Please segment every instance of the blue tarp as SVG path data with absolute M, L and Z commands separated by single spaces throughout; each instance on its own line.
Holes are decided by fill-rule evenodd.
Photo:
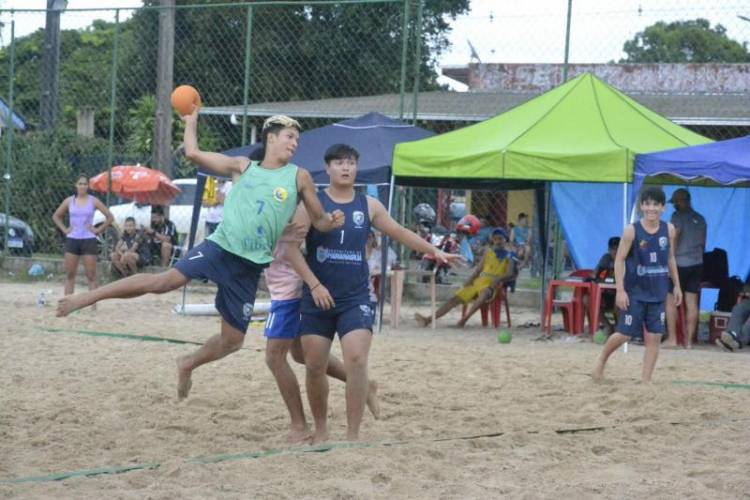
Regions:
M 552 201 L 560 219 L 571 257 L 579 268 L 593 268 L 607 249 L 608 237 L 622 235 L 624 223 L 623 214 L 623 185 L 607 183 L 552 183 Z M 710 250 L 717 247 L 727 250 L 729 265 L 729 274 L 739 276 L 744 280 L 750 271 L 750 253 L 748 249 L 750 238 L 750 188 L 736 188 L 690 187 L 692 207 L 705 217 L 708 227 L 706 249 Z M 701 307 L 711 309 L 715 300 L 705 295 Z M 666 221 L 670 220 L 673 210 L 672 204 L 668 204 L 662 218 Z M 680 186 L 663 186 L 668 200 L 671 193 Z M 626 196 L 631 197 L 630 185 Z
M 317 184 L 329 184 L 328 176 L 325 170 L 324 155 L 327 148 L 336 143 L 345 143 L 355 148 L 360 154 L 356 183 L 361 184 L 386 184 L 390 182 L 390 168 L 394 147 L 397 143 L 417 140 L 434 135 L 433 132 L 401 122 L 373 112 L 363 116 L 304 132 L 300 136 L 299 146 L 291 161 L 307 169 Z M 246 156 L 262 146 L 259 143 L 229 150 L 223 153 L 232 156 Z
M 750 136 L 740 138 L 646 154 L 640 154 L 636 156 L 634 168 L 634 193 L 638 193 L 646 177 L 656 177 L 653 181 L 660 183 L 692 183 L 719 185 L 734 185 L 750 183 Z

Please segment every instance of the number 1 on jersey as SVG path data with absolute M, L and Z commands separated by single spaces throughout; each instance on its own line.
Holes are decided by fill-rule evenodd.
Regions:
M 340 244 L 343 245 L 344 241 L 344 230 L 341 230 L 340 240 Z

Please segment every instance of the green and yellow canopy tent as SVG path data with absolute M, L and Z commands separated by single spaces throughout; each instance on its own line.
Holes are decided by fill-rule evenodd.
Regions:
M 461 187 L 506 186 L 532 181 L 631 182 L 635 154 L 711 142 L 706 138 L 674 123 L 652 111 L 590 73 L 585 73 L 513 109 L 485 121 L 448 133 L 417 141 L 398 144 L 394 150 L 393 173 L 399 185 Z
M 537 200 L 543 199 L 540 188 L 552 181 L 614 183 L 632 183 L 634 159 L 637 154 L 711 142 L 706 138 L 674 123 L 643 106 L 633 99 L 591 74 L 585 73 L 519 106 L 485 121 L 451 132 L 416 141 L 398 144 L 395 148 L 392 166 L 395 183 L 400 185 L 476 189 L 522 189 L 537 188 Z M 545 230 L 539 239 L 546 250 Z M 539 220 L 545 220 L 544 213 L 538 213 Z M 627 210 L 623 209 L 623 220 L 627 219 Z

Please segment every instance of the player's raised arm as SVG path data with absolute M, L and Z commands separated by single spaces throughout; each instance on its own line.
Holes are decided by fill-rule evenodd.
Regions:
M 463 257 L 455 254 L 446 254 L 423 239 L 413 232 L 405 228 L 399 224 L 390 216 L 381 202 L 368 196 L 368 209 L 370 213 L 372 225 L 383 232 L 394 240 L 403 244 L 411 249 L 424 254 L 432 254 L 438 262 L 442 263 L 453 264 L 454 262 L 463 261 Z
M 327 232 L 333 229 L 340 227 L 344 224 L 344 215 L 339 209 L 329 214 L 324 211 L 317 194 L 316 189 L 311 176 L 308 171 L 302 168 L 298 168 L 297 173 L 297 183 L 299 195 L 302 199 L 310 222 L 315 229 L 322 232 Z
M 185 123 L 184 136 L 183 140 L 185 148 L 185 154 L 188 159 L 214 174 L 225 177 L 232 178 L 234 181 L 235 176 L 240 175 L 249 162 L 249 159 L 244 157 L 231 157 L 221 153 L 201 151 L 198 144 L 197 132 L 198 108 L 194 106 L 193 111 L 190 115 L 181 116 Z

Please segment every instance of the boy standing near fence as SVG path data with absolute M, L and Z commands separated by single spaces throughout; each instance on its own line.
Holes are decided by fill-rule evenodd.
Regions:
M 625 228 L 615 258 L 616 305 L 620 311 L 615 333 L 611 335 L 605 344 L 592 375 L 595 380 L 601 380 L 606 362 L 614 351 L 633 338 L 643 338 L 645 347 L 641 382 L 646 383 L 650 382 L 660 349 L 661 338 L 665 331 L 665 302 L 669 288 L 670 275 L 674 286 L 673 293 L 676 305 L 680 305 L 682 294 L 674 254 L 675 229 L 672 224 L 662 221 L 660 217 L 665 207 L 665 195 L 659 187 L 646 187 L 639 197 L 641 219 Z

